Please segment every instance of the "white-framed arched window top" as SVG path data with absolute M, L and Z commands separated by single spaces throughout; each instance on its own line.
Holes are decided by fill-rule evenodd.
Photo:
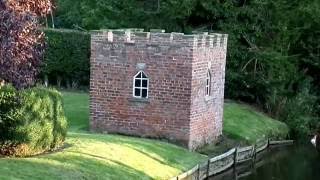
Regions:
M 143 71 L 140 71 L 134 76 L 133 81 L 133 97 L 138 98 L 148 98 L 149 82 L 149 78 L 147 76 Z
M 212 79 L 210 70 L 207 71 L 206 79 L 205 94 L 206 96 L 210 96 L 211 94 L 211 83 Z

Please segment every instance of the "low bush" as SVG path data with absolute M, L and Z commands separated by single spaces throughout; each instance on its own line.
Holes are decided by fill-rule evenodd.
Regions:
M 18 91 L 11 87 L 6 86 L 0 88 L 0 154 L 12 156 L 27 156 L 42 153 L 42 152 L 54 149 L 62 145 L 65 139 L 67 130 L 67 122 L 64 114 L 61 94 L 55 90 L 50 90 L 43 88 L 35 88 Z
M 21 107 L 21 104 L 20 97 L 15 89 L 11 86 L 7 86 L 1 87 L 0 85 L 0 137 L 0 142 L 2 142 L 14 136 L 15 136 L 14 133 L 13 129 L 21 123 L 18 121 L 19 117 L 18 109 L 22 108 Z
M 309 135 L 313 134 L 318 130 L 316 129 L 320 124 L 320 119 L 316 113 L 320 109 L 320 105 L 317 103 L 318 99 L 317 95 L 312 94 L 311 91 L 310 83 L 306 82 L 297 90 L 297 94 L 291 98 L 288 99 L 285 104 L 285 108 L 283 108 L 283 112 L 280 115 L 280 119 L 282 119 L 291 129 L 293 137 L 294 138 L 308 137 Z

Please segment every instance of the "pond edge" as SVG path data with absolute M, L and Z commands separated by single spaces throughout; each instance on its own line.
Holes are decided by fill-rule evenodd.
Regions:
M 182 180 L 187 179 L 198 180 L 202 180 L 208 177 L 213 176 L 222 172 L 238 164 L 251 160 L 255 158 L 257 154 L 272 146 L 286 145 L 290 145 L 294 143 L 294 140 L 290 140 L 274 141 L 270 139 L 259 141 L 253 145 L 244 147 L 235 147 L 224 153 L 220 155 L 213 157 L 209 159 L 205 162 L 201 164 L 198 164 L 189 170 L 181 174 L 169 179 L 172 180 Z

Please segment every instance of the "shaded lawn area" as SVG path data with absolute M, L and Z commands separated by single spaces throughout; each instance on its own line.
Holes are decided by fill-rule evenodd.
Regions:
M 164 142 L 153 140 L 116 135 L 112 135 L 92 134 L 84 130 L 88 130 L 88 117 L 89 111 L 88 96 L 86 93 L 72 92 L 63 92 L 65 103 L 65 110 L 69 122 L 70 128 L 66 143 L 66 147 L 62 151 L 29 158 L 19 159 L 15 158 L 9 159 L 0 159 L 0 179 L 44 179 L 48 180 L 53 179 L 166 179 L 175 176 L 184 171 L 205 160 L 206 156 L 201 155 L 197 153 L 192 153 L 183 148 Z
M 247 105 L 228 101 L 224 105 L 223 133 L 224 135 L 221 140 L 218 144 L 211 144 L 204 147 L 198 150 L 198 152 L 212 156 L 218 155 L 234 147 L 239 146 L 244 146 L 253 144 L 260 140 L 268 138 L 285 139 L 289 132 L 289 129 L 286 124 L 279 121 L 275 120 Z
M 63 92 L 64 105 L 65 113 L 68 119 L 68 124 L 70 132 L 71 131 L 88 131 L 89 129 L 89 96 L 87 93 L 81 92 L 70 92 L 64 91 L 66 92 Z
M 233 102 L 225 103 L 224 110 L 224 119 L 223 130 L 224 134 L 233 139 L 246 141 L 250 143 L 254 143 L 258 140 L 265 138 L 269 138 L 282 139 L 286 138 L 289 132 L 288 126 L 284 123 L 271 118 L 264 114 L 255 110 L 255 109 L 249 106 L 244 104 L 240 104 Z

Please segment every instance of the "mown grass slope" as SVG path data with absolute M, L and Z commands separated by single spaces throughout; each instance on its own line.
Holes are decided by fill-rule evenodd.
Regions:
M 224 105 L 223 133 L 223 137 L 219 143 L 215 144 L 210 144 L 198 150 L 200 153 L 205 154 L 212 156 L 218 155 L 234 147 L 255 144 L 257 141 L 268 138 L 281 139 L 285 139 L 289 132 L 289 128 L 286 124 L 271 118 L 264 114 L 258 111 L 254 108 L 245 104 L 236 103 L 236 102 L 227 101 Z
M 88 131 L 89 129 L 89 96 L 87 93 L 81 92 L 63 92 L 64 106 L 65 113 L 68 119 L 69 130 L 72 131 Z
M 254 144 L 257 140 L 265 138 L 272 138 L 281 139 L 286 138 L 289 131 L 289 129 L 285 123 L 273 119 L 249 106 L 244 104 L 240 104 L 233 102 L 229 102 L 224 104 L 224 114 L 223 131 L 225 135 L 232 139 L 241 140 L 247 141 Z
M 88 94 L 76 92 L 64 92 L 65 110 L 69 123 L 69 132 L 66 143 L 66 147 L 62 151 L 28 158 L 21 159 L 15 158 L 8 158 L 0 159 L 0 179 L 42 179 L 51 180 L 58 179 L 95 179 L 166 179 L 175 176 L 200 162 L 204 161 L 207 157 L 199 154 L 190 152 L 183 148 L 164 142 L 153 140 L 116 135 L 92 134 L 86 131 L 88 128 L 88 98 Z
M 87 93 L 75 92 L 63 92 L 65 107 L 65 111 L 69 124 L 69 132 L 66 143 L 66 147 L 58 152 L 23 159 L 13 158 L 9 158 L 0 159 L 0 179 L 84 179 L 164 179 L 173 177 L 197 164 L 203 161 L 208 157 L 199 154 L 190 152 L 183 148 L 164 142 L 147 139 L 116 135 L 93 134 L 88 132 L 89 122 L 89 97 Z M 288 132 L 288 128 L 285 124 L 270 118 L 263 114 L 246 105 L 229 102 L 225 104 L 224 117 L 224 133 L 228 138 L 227 143 L 231 146 L 240 141 L 254 142 L 258 139 L 269 136 L 278 137 L 285 137 Z M 209 154 L 213 152 L 219 153 L 226 147 L 213 145 L 208 147 L 204 153 L 209 152 Z

